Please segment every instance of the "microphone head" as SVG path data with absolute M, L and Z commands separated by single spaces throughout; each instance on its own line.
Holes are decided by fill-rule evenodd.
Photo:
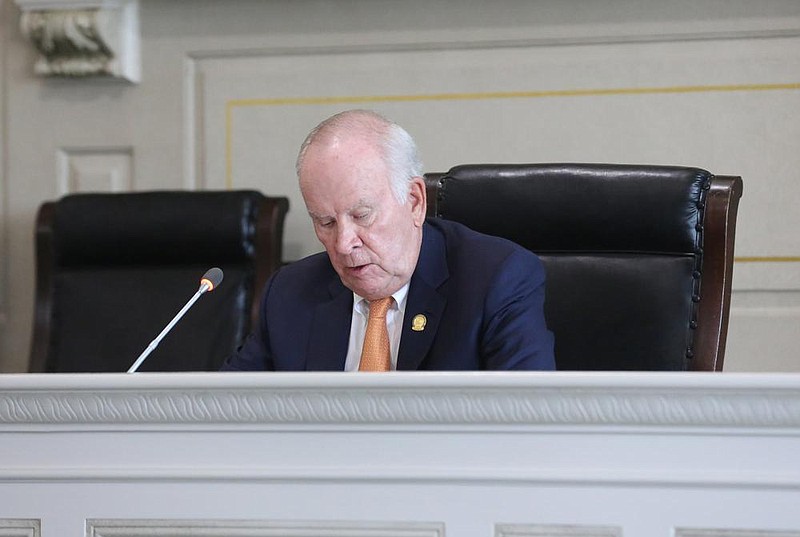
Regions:
M 210 291 L 214 289 L 220 284 L 223 279 L 223 272 L 220 268 L 214 267 L 206 272 L 201 279 L 201 288 L 203 285 L 207 286 L 207 291 Z

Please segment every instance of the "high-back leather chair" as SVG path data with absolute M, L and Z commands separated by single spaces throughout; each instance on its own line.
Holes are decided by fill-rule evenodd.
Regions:
M 212 266 L 222 268 L 225 277 L 219 287 L 201 297 L 142 364 L 139 371 L 191 371 L 216 370 L 227 355 L 242 342 L 257 317 L 258 296 L 269 275 L 280 265 L 284 222 L 289 200 L 283 197 L 267 197 L 257 191 L 163 191 L 105 194 L 73 194 L 40 206 L 36 224 L 36 301 L 30 363 L 31 372 L 124 372 L 196 292 L 204 273 Z
M 547 273 L 545 314 L 550 328 L 554 333 L 557 368 L 561 370 L 677 370 L 722 371 L 730 301 L 735 223 L 742 184 L 741 177 L 717 176 L 699 168 L 597 164 L 480 164 L 456 166 L 447 172 L 427 174 L 428 216 L 456 220 L 480 232 L 508 238 L 539 254 Z

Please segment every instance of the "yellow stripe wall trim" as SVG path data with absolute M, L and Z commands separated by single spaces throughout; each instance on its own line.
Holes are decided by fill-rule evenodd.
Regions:
M 375 102 L 403 102 L 449 100 L 474 100 L 553 97 L 621 95 L 679 93 L 793 90 L 800 89 L 800 83 L 785 83 L 781 84 L 760 84 L 685 86 L 629 88 L 583 89 L 504 92 L 455 93 L 407 95 L 347 96 L 310 97 L 294 98 L 272 98 L 238 99 L 229 101 L 228 105 L 232 107 L 267 106 L 337 104 Z
M 740 257 L 734 257 L 734 261 L 738 263 L 800 263 L 800 256 L 744 256 Z

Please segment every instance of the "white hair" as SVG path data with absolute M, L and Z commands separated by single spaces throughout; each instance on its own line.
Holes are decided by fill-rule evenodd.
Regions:
M 423 167 L 415 142 L 409 133 L 399 125 L 374 111 L 366 110 L 348 110 L 337 114 L 323 121 L 309 133 L 300 148 L 296 163 L 296 172 L 299 177 L 308 148 L 318 140 L 334 133 L 343 131 L 357 133 L 372 137 L 381 149 L 390 175 L 390 184 L 394 195 L 400 204 L 404 204 L 410 191 L 410 186 L 413 178 L 423 176 Z

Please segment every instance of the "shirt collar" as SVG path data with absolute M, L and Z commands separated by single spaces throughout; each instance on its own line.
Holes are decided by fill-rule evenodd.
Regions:
M 393 308 L 396 303 L 398 310 L 403 311 L 405 309 L 408 292 L 410 285 L 410 281 L 391 295 L 394 299 Z M 364 315 L 368 315 L 368 301 L 363 297 L 354 292 L 353 293 L 355 309 Z

